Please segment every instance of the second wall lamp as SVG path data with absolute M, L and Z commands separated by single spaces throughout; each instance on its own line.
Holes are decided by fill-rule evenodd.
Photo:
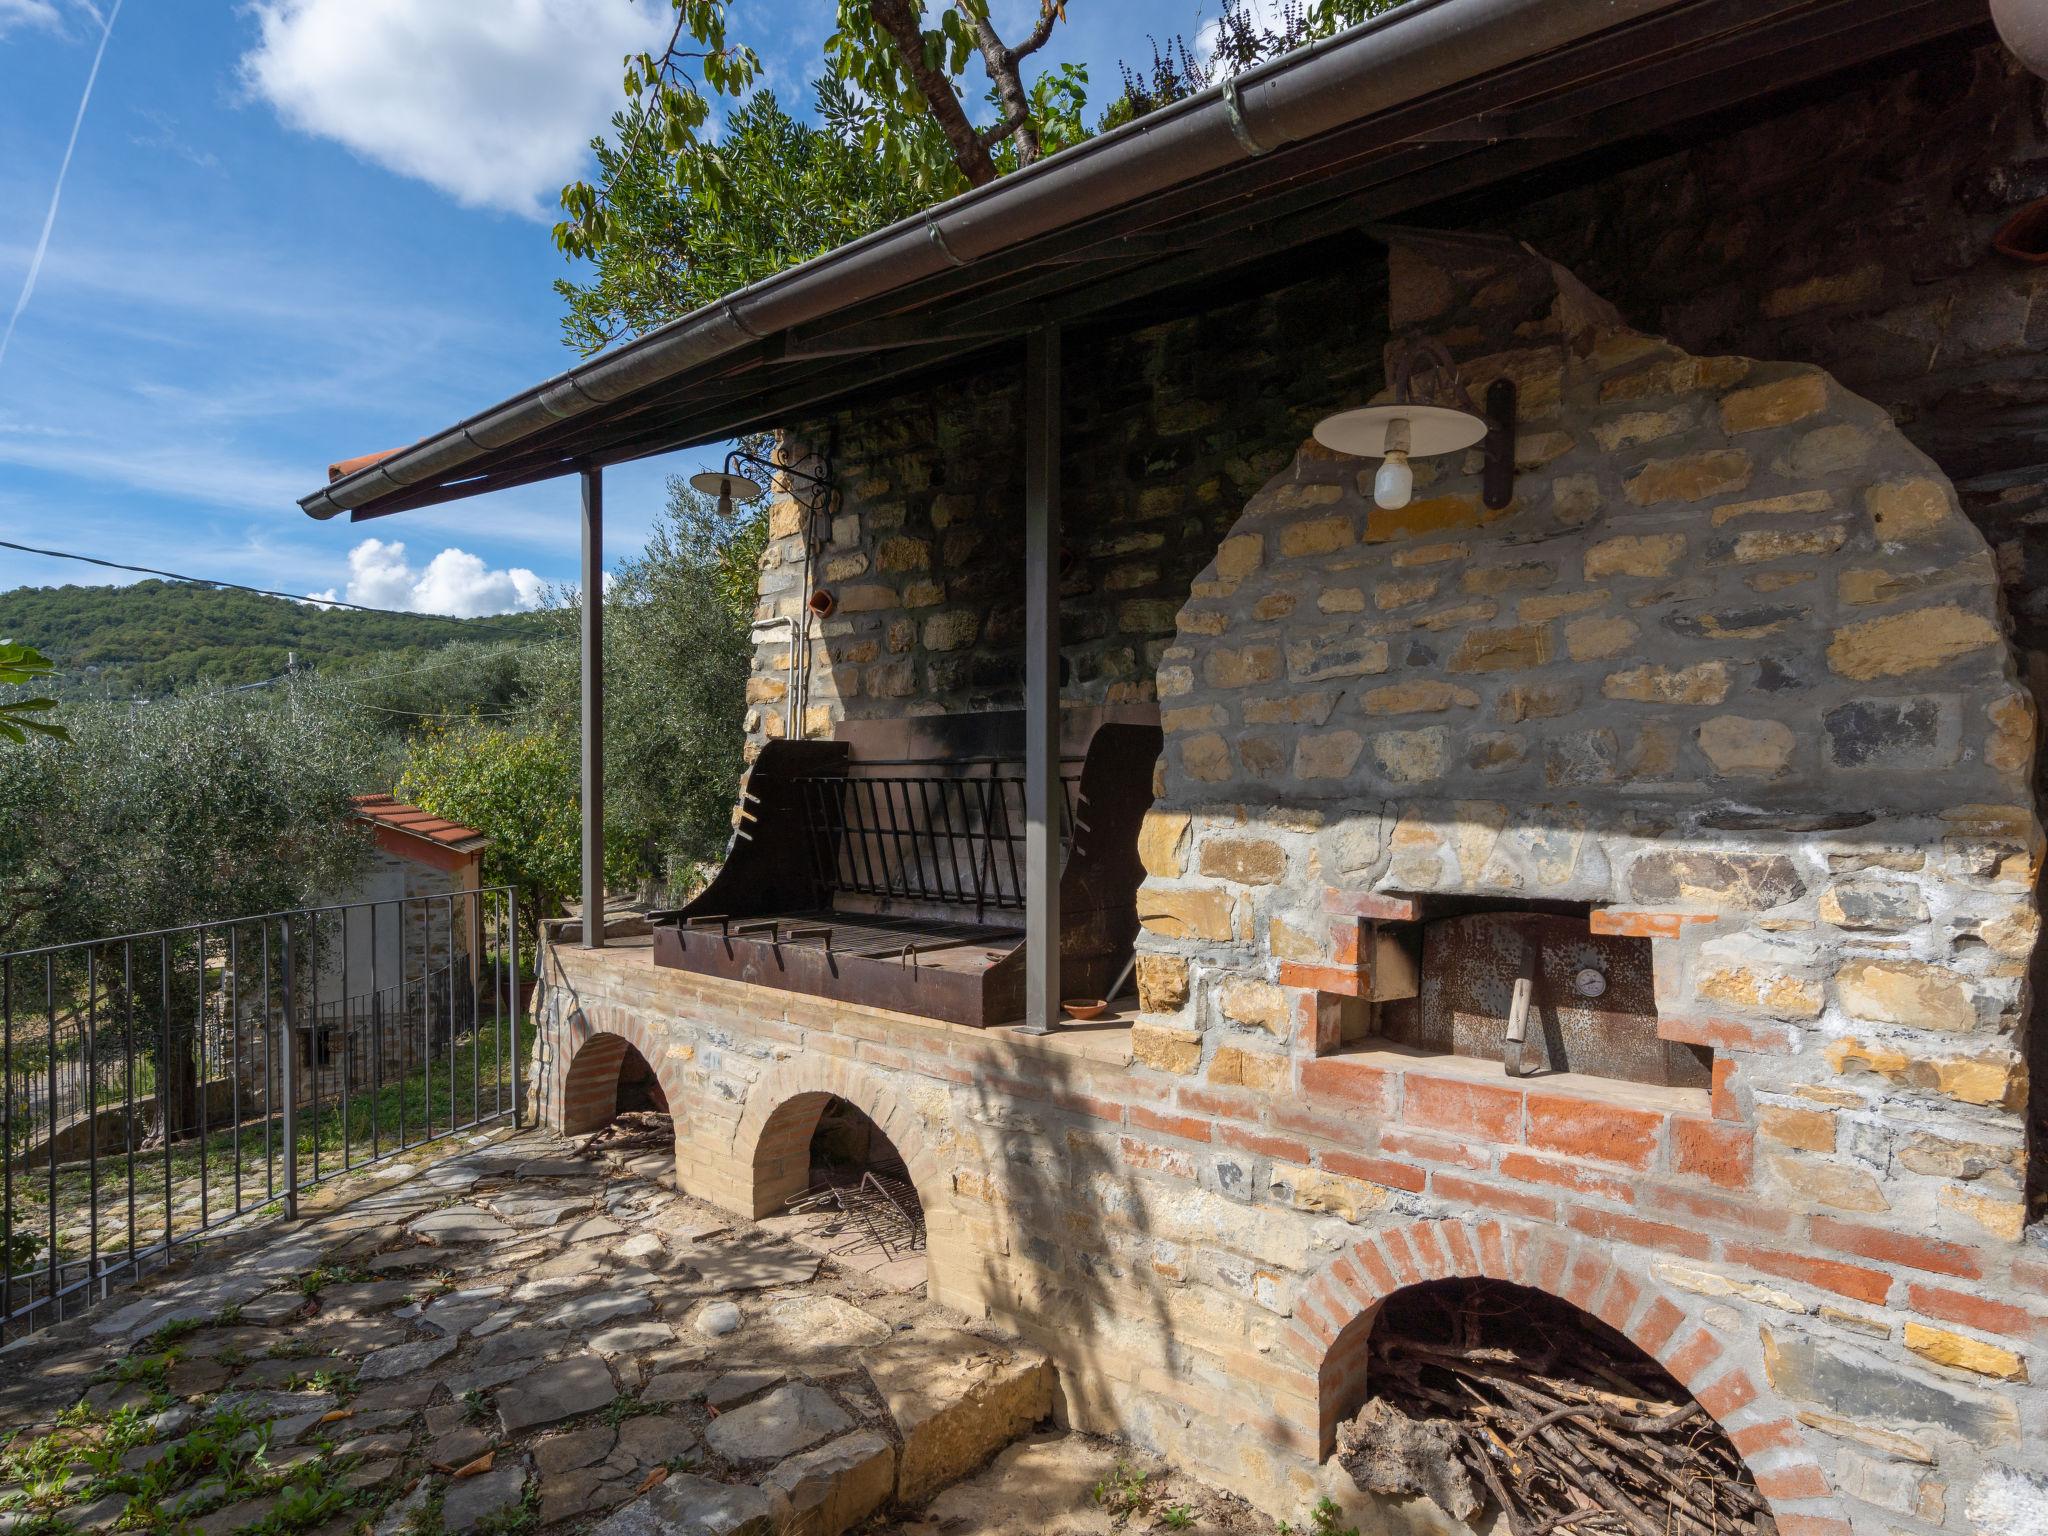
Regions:
M 1407 506 L 1412 497 L 1414 481 L 1411 458 L 1443 456 L 1485 442 L 1484 501 L 1488 508 L 1503 509 L 1513 497 L 1515 388 L 1511 380 L 1501 379 L 1488 388 L 1485 411 L 1474 404 L 1447 349 L 1436 339 L 1412 335 L 1399 343 L 1395 358 L 1393 404 L 1353 409 L 1324 418 L 1312 431 L 1317 442 L 1339 453 L 1382 460 L 1372 487 L 1375 504 L 1390 511 Z M 1433 373 L 1437 382 L 1434 394 L 1451 396 L 1455 406 L 1415 403 L 1410 396 L 1417 372 Z

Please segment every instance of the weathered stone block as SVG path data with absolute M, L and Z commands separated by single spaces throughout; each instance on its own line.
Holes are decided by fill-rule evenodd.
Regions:
M 1303 737 L 1296 745 L 1293 767 L 1294 776 L 1300 780 L 1341 779 L 1349 776 L 1363 749 L 1363 740 L 1355 731 L 1339 730 Z
M 1377 1184 L 1308 1167 L 1276 1162 L 1271 1170 L 1270 1185 L 1274 1198 L 1296 1210 L 1336 1216 L 1347 1222 L 1357 1223 L 1387 1205 L 1393 1192 Z
M 1355 543 L 1355 533 L 1349 515 L 1334 515 L 1297 522 L 1283 527 L 1278 534 L 1279 552 L 1283 558 L 1304 558 L 1332 553 Z
M 1640 628 L 1633 620 L 1619 617 L 1585 617 L 1566 624 L 1564 631 L 1567 655 L 1574 661 L 1602 660 L 1618 655 L 1631 648 L 1640 637 Z
M 1878 537 L 1885 542 L 1916 542 L 1934 538 L 1960 521 L 1961 515 L 1952 500 L 1952 494 L 1944 483 L 1927 477 L 1914 477 L 1871 486 L 1865 493 L 1864 502 Z
M 1742 491 L 1749 483 L 1754 469 L 1749 454 L 1737 450 L 1724 449 L 1649 463 L 1624 483 L 1624 491 L 1632 502 L 1644 506 L 1676 501 L 1695 502 L 1708 497 Z
M 1147 1012 L 1163 1013 L 1177 1011 L 1186 1003 L 1189 992 L 1189 968 L 1186 960 L 1179 956 L 1140 951 L 1137 957 L 1135 969 L 1141 1009 Z M 1196 1039 L 1196 1052 L 1199 1057 L 1199 1038 Z
M 1217 1047 L 1210 1059 L 1208 1081 L 1219 1086 L 1234 1086 L 1270 1093 L 1280 1085 L 1287 1073 L 1288 1057 L 1278 1052 L 1248 1050 L 1238 1046 L 1223 1045 Z
M 1759 910 L 1778 906 L 1802 896 L 1807 888 L 1792 858 L 1775 854 L 1715 854 L 1657 851 L 1640 856 L 1629 869 L 1629 887 L 1635 899 L 1653 904 L 1681 902 Z
M 1333 678 L 1384 673 L 1389 666 L 1389 648 L 1384 640 L 1346 633 L 1303 639 L 1287 645 L 1288 675 L 1295 681 L 1310 682 Z
M 1191 1075 L 1200 1069 L 1203 1037 L 1199 1031 L 1140 1024 L 1133 1027 L 1132 1044 L 1134 1062 L 1141 1066 L 1178 1075 Z
M 1602 682 L 1602 694 L 1609 699 L 1669 704 L 1718 705 L 1726 699 L 1732 683 L 1726 664 L 1718 661 L 1707 661 L 1676 668 L 1654 665 L 1645 665 L 1610 674 Z
M 1233 976 L 1225 979 L 1220 989 L 1219 1002 L 1224 1016 L 1234 1022 L 1263 1029 L 1281 1039 L 1287 1039 L 1291 1033 L 1288 998 L 1285 991 L 1272 983 L 1247 977 Z
M 863 1363 L 902 1437 L 895 1496 L 903 1504 L 916 1504 L 974 1469 L 1048 1415 L 1052 1406 L 1053 1369 L 1042 1355 L 1004 1350 L 970 1334 L 939 1331 L 911 1335 L 867 1351 Z
M 1138 914 L 1142 927 L 1165 938 L 1226 941 L 1232 937 L 1231 911 L 1228 897 L 1220 891 L 1210 888 L 1168 890 L 1156 887 L 1148 883 L 1139 890 Z
M 1478 673 L 1509 670 L 1522 670 L 1543 665 L 1552 658 L 1551 630 L 1545 625 L 1526 624 L 1470 631 L 1448 663 L 1449 671 L 1460 673 Z
M 1900 1369 L 1876 1354 L 1852 1345 L 1827 1343 L 1813 1336 L 1767 1329 L 1763 1333 L 1766 1374 L 1775 1390 L 1800 1401 L 1814 1403 L 1860 1420 L 1896 1421 L 1940 1427 L 1986 1446 L 2010 1443 L 2018 1436 L 2018 1416 L 2011 1401 L 1973 1388 L 1932 1381 Z
M 1141 823 L 1138 842 L 1140 862 L 1149 875 L 1167 879 L 1177 878 L 1186 871 L 1192 821 L 1188 814 L 1153 810 L 1147 812 Z
M 1845 964 L 1835 973 L 1837 999 L 1845 1012 L 1856 1018 L 1908 1027 L 1955 1032 L 1975 1030 L 1981 1024 L 1972 986 L 1966 978 L 1937 966 L 1917 962 L 1856 959 Z
M 1367 714 L 1390 715 L 1443 712 L 1453 709 L 1477 708 L 1479 696 L 1468 688 L 1434 679 L 1418 679 L 1370 689 L 1362 698 L 1361 706 Z
M 1677 533 L 1641 535 L 1625 535 L 1605 540 L 1586 549 L 1584 560 L 1584 575 L 1589 582 L 1617 577 L 1637 577 L 1656 578 L 1668 575 L 1686 547 L 1685 535 Z
M 1828 665 L 1839 674 L 1859 680 L 1907 675 L 1939 667 L 1958 657 L 2002 642 L 1998 629 L 1988 616 L 1948 604 L 1868 620 L 1838 628 L 1827 649 Z
M 1909 1321 L 1904 1328 L 1903 1342 L 1909 1350 L 1937 1365 L 1971 1372 L 2003 1381 L 2026 1382 L 2028 1374 L 2024 1358 L 2014 1351 L 1944 1329 Z
M 1213 837 L 1203 842 L 1199 855 L 1200 871 L 1203 875 L 1242 884 L 1271 884 L 1279 881 L 1286 872 L 1287 860 L 1285 852 L 1278 844 L 1266 839 L 1225 837 Z
M 1952 761 L 1959 743 L 1960 725 L 1953 703 L 1937 696 L 1919 696 L 1853 700 L 1825 712 L 1822 723 L 1827 735 L 1830 762 L 1842 768 L 1936 767 Z
M 1721 402 L 1722 429 L 1731 435 L 1781 427 L 1822 412 L 1828 405 L 1827 377 L 1816 370 L 1797 373 L 1790 377 L 1731 392 Z
M 1769 778 L 1782 774 L 1788 767 L 1798 740 L 1790 727 L 1779 721 L 1733 716 L 1716 716 L 1701 724 L 1695 736 L 1700 747 L 1719 774 L 1730 777 Z

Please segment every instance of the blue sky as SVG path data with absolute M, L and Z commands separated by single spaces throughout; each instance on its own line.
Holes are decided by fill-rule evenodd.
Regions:
M 553 281 L 568 270 L 549 240 L 554 190 L 585 166 L 584 146 L 616 106 L 621 56 L 663 25 L 665 0 L 259 0 L 245 4 L 123 0 L 82 125 L 39 276 L 0 368 L 0 537 L 261 586 L 352 595 L 379 605 L 470 612 L 513 606 L 575 573 L 575 487 L 566 480 L 365 525 L 310 522 L 294 506 L 334 458 L 403 444 L 565 367 Z M 23 288 L 111 0 L 0 0 L 0 328 Z M 1147 34 L 1194 28 L 1205 0 L 1076 0 L 1046 59 L 1089 62 L 1098 104 L 1111 96 L 1118 58 L 1150 59 Z M 832 18 L 832 0 L 742 0 L 732 25 L 760 51 L 785 102 L 802 100 Z M 660 505 L 663 476 L 702 467 L 688 455 L 614 471 L 608 485 L 609 555 L 635 552 Z M 0 587 L 116 579 L 93 568 L 0 550 Z M 1024 30 L 1023 0 L 998 0 L 998 14 L 1012 37 Z

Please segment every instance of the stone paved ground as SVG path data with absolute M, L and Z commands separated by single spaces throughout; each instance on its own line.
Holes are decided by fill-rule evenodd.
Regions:
M 666 1153 L 572 1146 L 531 1133 L 480 1143 L 323 1214 L 311 1215 L 0 1352 L 0 1531 L 13 1536 L 119 1529 L 211 1536 L 233 1533 L 568 1532 L 832 1535 L 882 1509 L 915 1507 L 1044 1417 L 1052 1402 L 1051 1372 L 1041 1358 L 958 1328 L 922 1298 L 674 1193 Z

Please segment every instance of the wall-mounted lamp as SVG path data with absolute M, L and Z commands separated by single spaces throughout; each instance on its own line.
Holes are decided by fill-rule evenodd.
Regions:
M 1327 417 L 1316 425 L 1312 435 L 1323 446 L 1342 454 L 1382 459 L 1372 491 L 1376 505 L 1391 510 L 1406 507 L 1412 496 L 1414 480 L 1410 460 L 1461 451 L 1485 440 L 1484 501 L 1492 509 L 1504 508 L 1512 497 L 1515 394 L 1513 383 L 1501 379 L 1489 388 L 1485 413 L 1472 401 L 1452 359 L 1439 340 L 1420 336 L 1404 339 L 1396 356 L 1393 404 L 1354 409 Z M 1433 373 L 1439 382 L 1436 393 L 1447 393 L 1459 403 L 1454 407 L 1414 403 L 1410 396 L 1417 371 Z
M 689 482 L 694 489 L 717 498 L 720 517 L 730 517 L 734 503 L 750 503 L 759 499 L 768 487 L 780 479 L 786 489 L 792 489 L 790 482 L 797 482 L 816 493 L 830 494 L 829 468 L 825 473 L 813 473 L 778 464 L 751 452 L 736 449 L 728 453 L 721 470 L 700 472 L 691 476 Z M 740 471 L 743 465 L 759 469 L 763 477 L 760 481 Z

